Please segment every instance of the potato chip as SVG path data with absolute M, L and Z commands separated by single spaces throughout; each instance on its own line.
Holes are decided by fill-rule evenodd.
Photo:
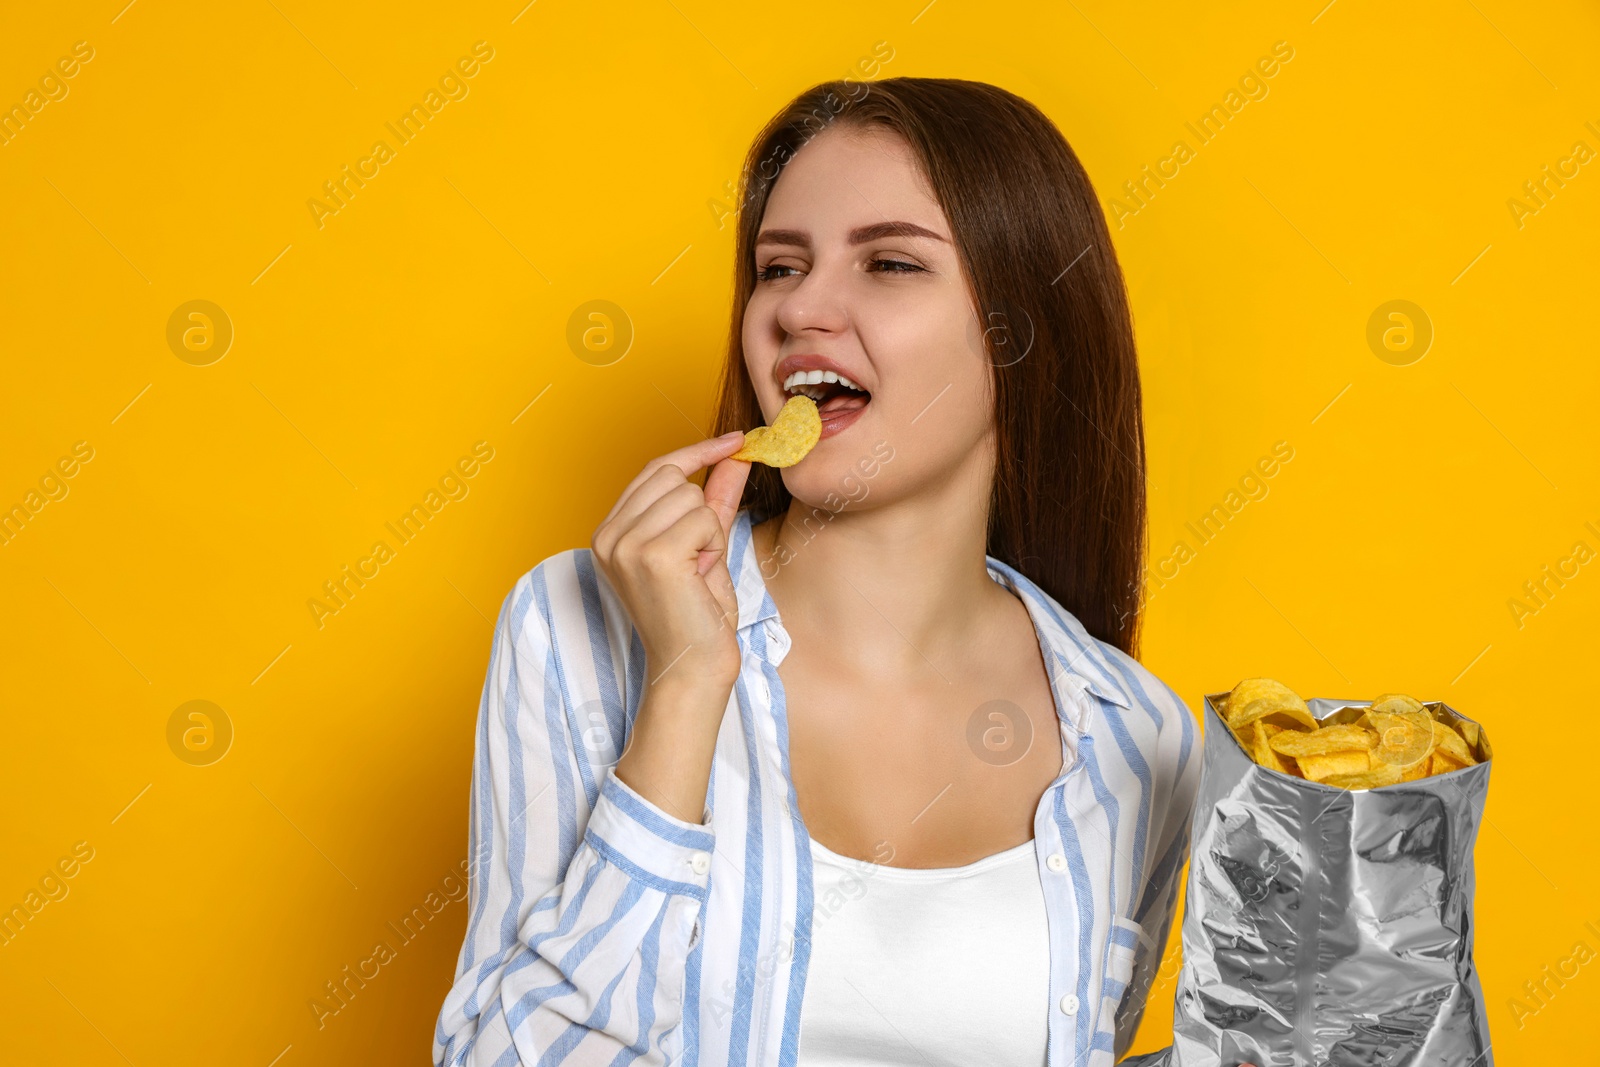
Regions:
M 1235 711 L 1230 711 L 1229 725 L 1236 729 L 1243 729 L 1251 723 L 1260 720 L 1270 721 L 1281 727 L 1300 730 L 1316 730 L 1319 725 L 1303 704 L 1299 707 L 1284 703 L 1273 697 L 1265 697 L 1252 701 Z
M 1270 700 L 1275 706 L 1295 708 L 1309 716 L 1307 705 L 1299 696 L 1282 683 L 1270 678 L 1252 678 L 1241 681 L 1229 695 L 1225 704 L 1226 718 L 1230 725 L 1236 725 L 1238 713 L 1257 700 Z
M 1273 736 L 1284 728 L 1258 719 L 1249 724 L 1247 736 L 1251 739 L 1245 746 L 1255 762 L 1262 766 L 1288 774 L 1298 775 L 1298 770 L 1291 761 L 1282 756 L 1270 747 L 1269 740 Z
M 1363 713 L 1359 724 L 1373 731 L 1378 740 L 1371 753 L 1374 763 L 1387 763 L 1402 768 L 1425 763 L 1435 746 L 1434 721 L 1419 704 L 1416 710 L 1407 707 L 1395 712 L 1373 710 L 1379 705 L 1375 704 Z
M 1464 765 L 1452 759 L 1441 749 L 1436 749 L 1430 757 L 1429 766 L 1427 777 L 1449 773 L 1455 770 L 1461 769 Z
M 1480 726 L 1466 720 L 1448 724 L 1439 717 L 1443 712 L 1403 693 L 1383 693 L 1360 711 L 1357 721 L 1325 725 L 1312 716 L 1304 700 L 1274 679 L 1256 678 L 1241 681 L 1217 707 L 1244 753 L 1258 765 L 1277 772 L 1348 790 L 1373 789 L 1447 773 L 1475 764 L 1484 745 Z
M 1304 777 L 1309 780 L 1320 781 L 1332 776 L 1356 774 L 1369 771 L 1371 767 L 1368 752 L 1364 749 L 1358 750 L 1338 751 L 1323 755 L 1306 755 L 1295 758 Z
M 1402 780 L 1403 772 L 1399 766 L 1392 764 L 1376 763 L 1368 771 L 1349 774 L 1334 774 L 1321 779 L 1321 784 L 1347 789 L 1369 789 L 1395 784 Z
M 816 402 L 806 395 L 795 395 L 786 402 L 770 426 L 758 427 L 746 432 L 744 445 L 729 458 L 751 462 L 758 462 L 777 468 L 792 466 L 807 455 L 820 439 L 821 421 Z
M 1449 726 L 1434 719 L 1432 723 L 1434 737 L 1438 751 L 1443 753 L 1451 760 L 1461 766 L 1470 765 L 1478 762 L 1468 750 L 1465 740 Z
M 1300 759 L 1307 756 L 1318 756 L 1354 750 L 1361 752 L 1364 769 L 1368 749 L 1376 743 L 1377 735 L 1364 727 L 1354 724 L 1338 724 L 1309 732 L 1285 731 L 1273 736 L 1269 743 L 1277 752 Z
M 1368 710 L 1374 712 L 1382 712 L 1394 714 L 1408 713 L 1427 715 L 1426 709 L 1422 703 L 1405 694 L 1382 694 L 1370 703 Z

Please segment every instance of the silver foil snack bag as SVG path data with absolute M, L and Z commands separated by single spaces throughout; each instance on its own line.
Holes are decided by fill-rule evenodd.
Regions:
M 1203 771 L 1193 821 L 1172 1048 L 1123 1061 L 1151 1067 L 1443 1067 L 1493 1067 L 1482 993 L 1473 962 L 1474 847 L 1488 788 L 1491 752 L 1486 734 L 1477 730 L 1476 764 L 1435 776 L 1359 791 L 1321 785 L 1254 764 L 1222 717 L 1226 692 L 1205 697 Z M 1369 702 L 1312 699 L 1307 707 L 1322 726 L 1355 721 Z M 1438 702 L 1424 705 L 1434 717 L 1452 725 L 1465 717 Z

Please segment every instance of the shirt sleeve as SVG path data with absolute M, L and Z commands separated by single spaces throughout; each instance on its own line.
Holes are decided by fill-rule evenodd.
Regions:
M 1175 691 L 1150 675 L 1147 690 L 1161 711 L 1163 723 L 1152 762 L 1166 771 L 1156 779 L 1147 877 L 1133 917 L 1149 938 L 1137 950 L 1134 971 L 1118 1013 L 1116 1055 L 1120 1058 L 1131 1044 L 1145 1010 L 1147 994 L 1158 971 L 1174 919 L 1189 847 L 1190 826 L 1202 765 L 1199 729 L 1194 715 Z
M 626 786 L 610 766 L 596 767 L 573 737 L 584 738 L 585 723 L 573 711 L 591 696 L 582 680 L 615 659 L 590 643 L 607 634 L 596 598 L 577 591 L 570 560 L 555 556 L 522 578 L 501 607 L 478 716 L 469 814 L 471 858 L 468 926 L 453 982 L 438 1017 L 433 1047 L 435 1067 L 564 1065 L 594 1067 L 620 1062 L 667 1064 L 677 1052 L 687 956 L 698 936 L 714 841 L 710 828 L 674 818 Z M 597 691 L 622 692 L 616 671 Z M 598 783 L 592 806 L 584 782 Z

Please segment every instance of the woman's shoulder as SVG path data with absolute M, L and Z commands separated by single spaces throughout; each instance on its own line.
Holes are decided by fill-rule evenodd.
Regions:
M 1126 694 L 1136 702 L 1146 699 L 1156 700 L 1172 710 L 1181 710 L 1186 718 L 1193 719 L 1193 714 L 1176 690 L 1141 662 L 1111 643 L 1095 638 L 1102 656 L 1109 664 L 1114 678 Z
M 1175 689 L 1144 664 L 1110 642 L 1085 634 L 1093 643 L 1097 658 L 1114 690 L 1128 705 L 1122 716 L 1139 722 L 1139 730 L 1130 732 L 1147 737 L 1147 758 L 1181 769 L 1186 764 L 1197 735 L 1198 723 L 1195 714 Z
M 1179 839 L 1197 793 L 1202 762 L 1198 757 L 1201 736 L 1197 717 L 1176 690 L 1137 659 L 1110 643 L 1095 639 L 1100 656 L 1121 695 L 1130 703 L 1127 709 L 1118 709 L 1112 730 L 1118 750 L 1136 749 L 1143 767 L 1135 770 L 1136 776 L 1164 810 L 1178 817 Z
M 1044 633 L 1056 646 L 1055 650 L 1065 669 L 1081 678 L 1087 691 L 1099 701 L 1102 719 L 1117 735 L 1119 743 L 1130 747 L 1144 764 L 1172 760 L 1179 766 L 1186 764 L 1197 730 L 1197 720 L 1177 691 L 1131 655 L 1093 633 L 1072 612 L 1020 570 L 991 556 L 988 560 L 991 572 L 999 572 L 1012 587 L 1043 609 Z

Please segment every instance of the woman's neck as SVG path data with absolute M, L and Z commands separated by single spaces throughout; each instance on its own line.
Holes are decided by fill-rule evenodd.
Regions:
M 943 656 L 958 656 L 973 628 L 1007 609 L 1010 594 L 989 577 L 986 570 L 987 518 L 983 510 L 919 498 L 868 509 L 833 513 L 793 500 L 787 512 L 772 517 L 754 530 L 754 544 L 768 589 L 790 634 L 817 634 L 846 667 L 877 675 L 924 671 Z

